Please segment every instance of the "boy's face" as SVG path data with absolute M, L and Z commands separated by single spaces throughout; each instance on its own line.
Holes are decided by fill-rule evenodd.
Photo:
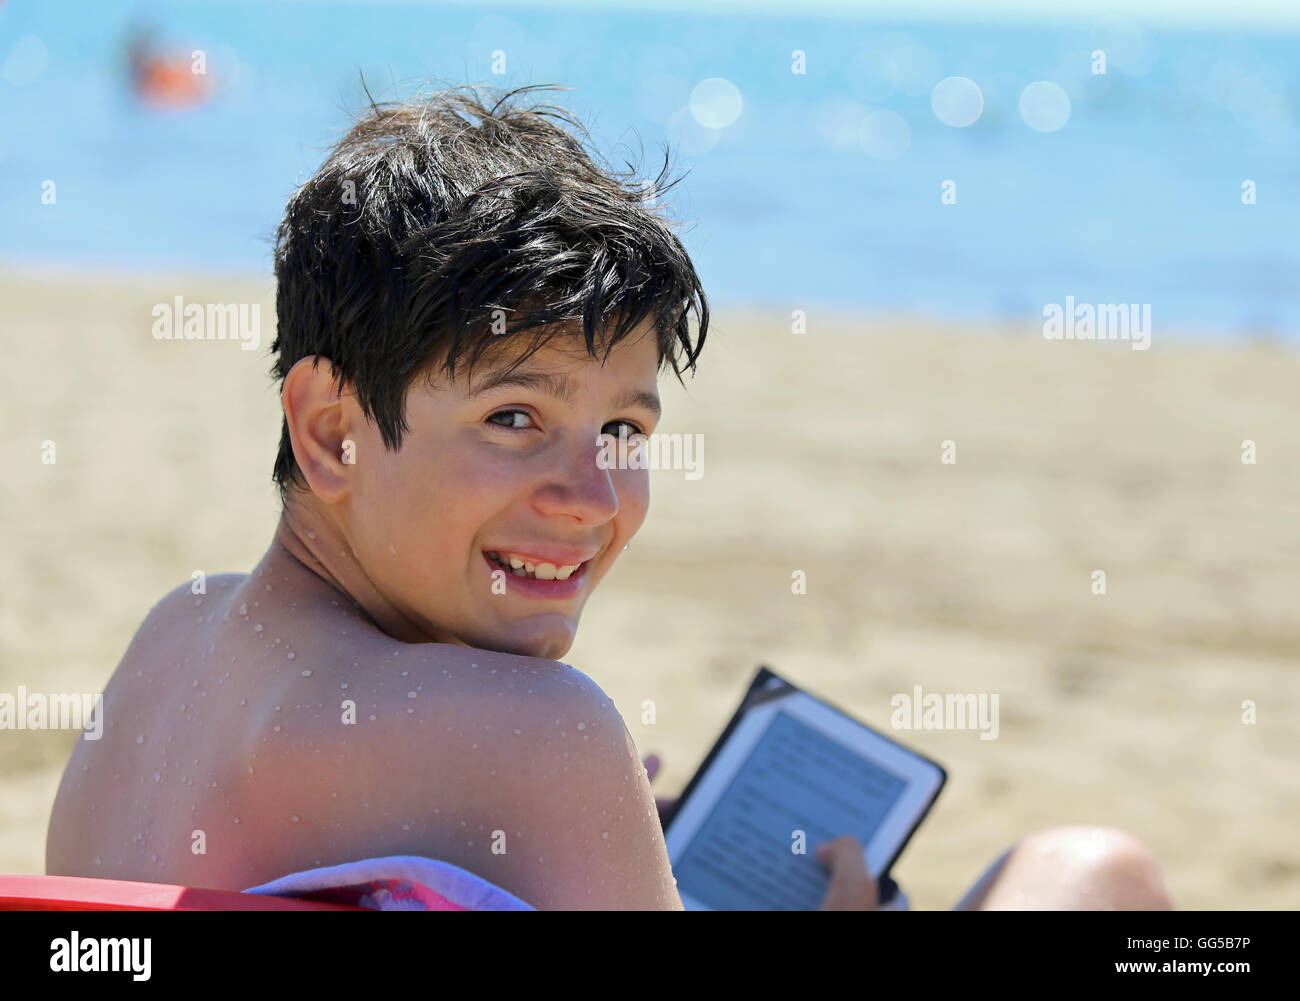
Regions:
M 648 324 L 619 343 L 604 364 L 588 355 L 581 341 L 560 335 L 534 354 L 503 382 L 497 380 L 513 356 L 477 367 L 471 387 L 460 374 L 455 384 L 414 381 L 406 401 L 409 429 L 397 451 L 386 451 L 375 427 L 365 423 L 356 443 L 356 461 L 343 514 L 350 542 L 363 570 L 388 601 L 428 639 L 556 660 L 570 649 L 584 603 L 644 521 L 649 502 L 648 470 L 600 468 L 598 434 L 618 435 L 624 422 L 629 440 L 652 432 L 658 420 L 657 379 L 659 361 L 656 339 Z

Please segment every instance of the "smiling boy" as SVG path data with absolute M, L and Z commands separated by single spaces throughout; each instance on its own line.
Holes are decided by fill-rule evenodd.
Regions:
M 596 462 L 611 436 L 635 443 L 657 426 L 660 369 L 692 370 L 707 331 L 708 306 L 685 248 L 649 204 L 649 190 L 599 167 L 568 130 L 581 128 L 560 109 L 518 109 L 512 92 L 490 108 L 459 89 L 420 104 L 372 107 L 290 202 L 276 242 L 277 338 L 272 348 L 285 416 L 275 473 L 284 509 L 271 547 L 251 574 L 208 577 L 205 595 L 181 586 L 150 611 L 104 693 L 104 739 L 77 745 L 56 800 L 47 841 L 48 872 L 241 889 L 302 869 L 398 853 L 434 857 L 472 871 L 540 908 L 680 908 L 647 775 L 618 711 L 592 679 L 557 660 L 570 649 L 584 604 L 647 516 L 648 472 L 636 464 Z

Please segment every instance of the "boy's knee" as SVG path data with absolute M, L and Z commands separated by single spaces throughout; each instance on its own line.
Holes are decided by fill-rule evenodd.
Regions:
M 1016 846 L 1013 853 L 1022 853 L 1035 863 L 1055 869 L 1065 880 L 1074 885 L 1080 895 L 1094 900 L 1097 906 L 1116 909 L 1171 909 L 1172 905 L 1158 863 L 1148 848 L 1132 834 L 1116 828 L 1089 826 L 1070 826 L 1046 829 L 1029 835 Z

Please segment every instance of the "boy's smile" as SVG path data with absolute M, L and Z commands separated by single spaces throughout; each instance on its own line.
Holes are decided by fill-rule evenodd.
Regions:
M 304 518 L 325 525 L 325 538 L 297 530 L 298 539 L 386 633 L 410 642 L 447 642 L 555 660 L 571 647 L 584 603 L 644 520 L 649 502 L 648 471 L 634 468 L 601 468 L 599 436 L 625 434 L 633 441 L 652 432 L 660 416 L 656 388 L 660 356 L 653 330 L 646 328 L 616 345 L 604 362 L 590 356 L 580 340 L 558 335 L 509 372 L 518 353 L 491 360 L 501 366 L 474 372 L 473 379 L 418 378 L 411 385 L 406 404 L 407 432 L 399 449 L 390 452 L 349 391 L 331 395 L 327 367 L 301 364 L 286 382 L 285 401 L 299 462 L 313 491 L 295 498 Z M 353 463 L 341 461 L 345 441 L 352 441 Z
M 583 556 L 572 552 L 562 555 L 555 555 L 556 551 L 552 550 L 545 556 L 538 556 L 535 552 L 525 555 L 514 549 L 487 551 L 485 555 L 493 569 L 499 568 L 523 580 L 538 581 L 559 585 L 581 576 L 581 572 L 592 556 Z M 541 595 L 554 596 L 566 593 L 565 589 L 558 587 L 537 591 Z

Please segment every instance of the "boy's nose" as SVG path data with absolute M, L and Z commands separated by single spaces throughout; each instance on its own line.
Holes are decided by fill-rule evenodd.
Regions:
M 612 519 L 619 509 L 619 499 L 609 470 L 600 467 L 595 446 L 575 442 L 555 457 L 557 462 L 535 499 L 535 505 L 541 513 L 554 516 L 569 516 L 584 524 L 600 524 Z

